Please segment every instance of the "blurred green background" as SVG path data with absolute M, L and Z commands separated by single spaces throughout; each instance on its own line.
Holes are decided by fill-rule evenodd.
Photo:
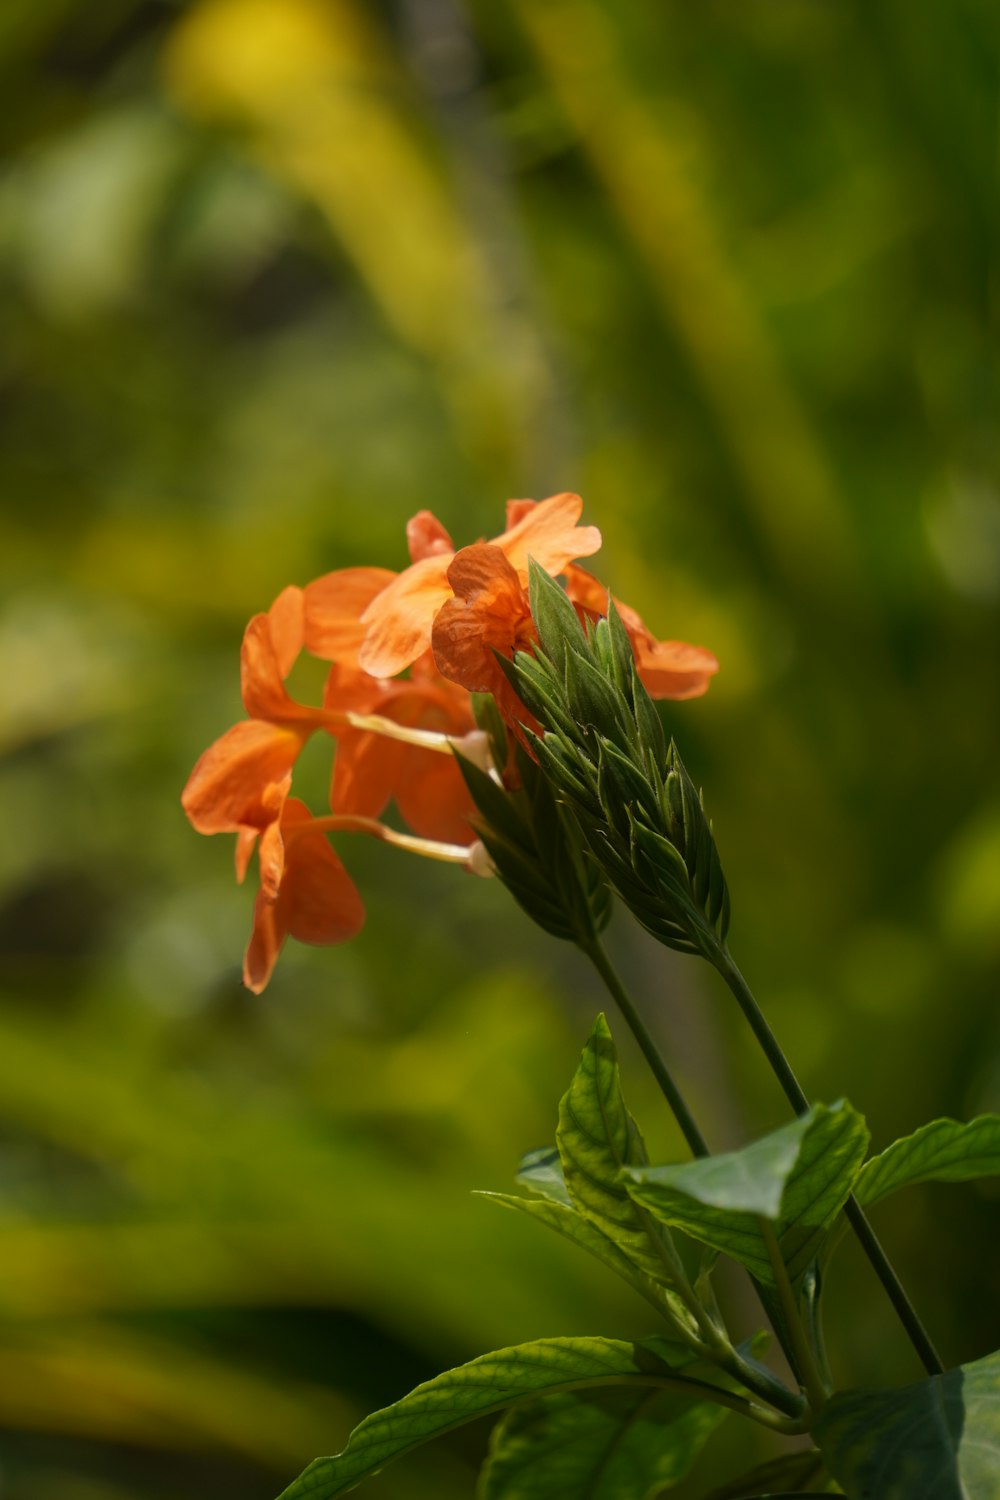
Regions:
M 508 1187 L 521 1150 L 544 1143 L 602 994 L 573 954 L 534 931 L 499 888 L 355 840 L 342 850 L 370 905 L 366 932 L 342 950 L 288 949 L 264 998 L 238 982 L 253 897 L 232 883 L 230 840 L 197 838 L 177 799 L 195 756 L 239 715 L 237 653 L 243 622 L 285 586 L 355 562 L 402 567 L 406 517 L 431 506 L 462 543 L 500 530 L 505 498 L 578 489 L 606 540 L 597 568 L 659 633 L 710 645 L 723 663 L 708 698 L 665 713 L 709 802 L 734 896 L 733 946 L 811 1093 L 862 1107 L 878 1147 L 933 1115 L 1000 1109 L 999 497 L 996 410 L 998 17 L 990 0 L 203 0 L 5 0 L 0 21 L 6 155 L 0 186 L 0 578 L 0 1488 L 5 1500 L 268 1500 L 316 1453 L 336 1450 L 357 1418 L 447 1364 L 535 1335 L 650 1332 L 645 1306 L 553 1237 L 469 1194 Z M 610 940 L 716 1146 L 784 1120 L 786 1111 L 712 973 L 661 950 L 619 918 Z M 1000 1346 L 999 1197 L 992 1186 L 912 1190 L 877 1222 L 948 1363 Z M 842 1381 L 914 1379 L 919 1372 L 866 1264 L 845 1244 L 831 1296 L 833 1356 Z M 476 1427 L 400 1463 L 365 1492 L 405 1500 L 470 1496 L 486 1433 Z M 680 1149 L 615 1018 L 631 1100 L 657 1152 Z M 762 1452 L 734 1421 L 698 1471 L 704 1480 Z M 318 805 L 326 772 L 317 754 L 301 770 Z M 734 1321 L 749 1332 L 755 1312 L 733 1285 Z

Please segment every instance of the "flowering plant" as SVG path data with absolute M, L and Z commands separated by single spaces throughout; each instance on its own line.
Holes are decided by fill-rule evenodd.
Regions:
M 251 990 L 265 988 L 286 937 L 327 945 L 351 938 L 365 919 L 362 901 L 329 836 L 356 832 L 499 879 L 539 927 L 576 945 L 596 968 L 641 1048 L 690 1149 L 691 1161 L 652 1163 L 624 1101 L 611 1029 L 599 1015 L 559 1109 L 554 1148 L 525 1156 L 518 1177 L 528 1196 L 490 1195 L 494 1201 L 538 1220 L 624 1278 L 658 1315 L 658 1333 L 638 1343 L 604 1338 L 550 1338 L 494 1352 L 435 1378 L 360 1424 L 341 1453 L 312 1462 L 281 1500 L 333 1500 L 415 1445 L 477 1416 L 502 1411 L 478 1490 L 484 1500 L 649 1500 L 682 1480 L 730 1413 L 795 1442 L 761 1467 L 737 1476 L 702 1500 L 837 1493 L 881 1500 L 987 1500 L 1000 1494 L 1000 1354 L 946 1372 L 868 1219 L 866 1208 L 915 1181 L 964 1179 L 1000 1172 L 1000 1117 L 933 1121 L 869 1159 L 866 1122 L 848 1101 L 811 1105 L 728 949 L 729 894 L 710 822 L 674 743 L 667 740 L 653 700 L 703 695 L 719 665 L 707 649 L 659 639 L 580 564 L 601 546 L 574 494 L 510 503 L 501 535 L 457 550 L 437 519 L 423 511 L 408 524 L 411 565 L 397 575 L 380 568 L 348 568 L 284 592 L 246 627 L 241 658 L 245 720 L 225 733 L 196 763 L 182 800 L 200 832 L 234 832 L 240 880 L 257 851 L 260 881 L 243 975 Z M 664 945 L 709 961 L 731 991 L 794 1111 L 791 1122 L 734 1152 L 714 1154 L 600 941 L 615 896 Z M 849 1391 L 830 1370 L 823 1336 L 822 1289 L 844 1226 L 856 1234 L 926 1374 L 904 1389 Z M 295 762 L 313 734 L 336 741 L 329 810 L 316 815 L 290 793 Z M 712 1278 L 722 1256 L 744 1268 L 758 1298 L 764 1330 L 739 1339 L 720 1306 Z M 302 705 L 285 684 L 301 651 L 330 663 L 322 705 Z M 409 831 L 382 821 L 391 800 Z M 779 1368 L 765 1360 L 773 1339 Z

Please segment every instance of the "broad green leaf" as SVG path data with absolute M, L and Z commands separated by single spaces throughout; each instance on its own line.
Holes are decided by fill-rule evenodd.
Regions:
M 841 1101 L 831 1106 L 817 1105 L 793 1122 L 739 1151 L 676 1166 L 627 1168 L 622 1175 L 633 1199 L 666 1225 L 684 1230 L 694 1238 L 741 1261 L 760 1282 L 774 1285 L 774 1277 L 758 1218 L 773 1222 L 781 1250 L 793 1280 L 801 1275 L 816 1252 L 826 1230 L 850 1194 L 869 1139 L 863 1119 L 847 1102 Z
M 701 1500 L 748 1500 L 752 1497 L 766 1497 L 803 1492 L 819 1494 L 828 1493 L 832 1484 L 826 1472 L 822 1456 L 816 1449 L 783 1455 L 760 1465 L 707 1494 Z
M 622 1168 L 640 1168 L 648 1162 L 640 1131 L 624 1105 L 615 1047 L 603 1013 L 597 1019 L 573 1081 L 560 1104 L 557 1140 L 567 1190 L 576 1209 L 614 1242 L 644 1274 L 667 1284 L 675 1281 L 677 1262 L 672 1246 L 632 1198 L 621 1178 Z
M 394 1404 L 361 1421 L 341 1454 L 315 1460 L 282 1494 L 279 1500 L 334 1500 L 398 1456 L 459 1425 L 498 1410 L 524 1398 L 595 1387 L 638 1384 L 645 1387 L 674 1389 L 686 1376 L 664 1362 L 653 1347 L 599 1338 L 550 1338 L 490 1353 L 426 1382 Z M 692 1399 L 704 1400 L 711 1387 L 693 1379 L 690 1384 Z
M 541 1196 L 571 1207 L 571 1200 L 566 1185 L 558 1149 L 553 1147 L 545 1147 L 526 1153 L 520 1163 L 516 1181 Z
M 833 1397 L 813 1432 L 831 1473 L 849 1496 L 871 1496 L 881 1500 L 995 1500 L 1000 1493 L 1000 1354 L 993 1354 L 977 1362 L 900 1389 L 849 1393 Z
M 536 1399 L 511 1408 L 495 1430 L 489 1457 L 480 1481 L 477 1500 L 638 1500 L 650 1500 L 683 1478 L 726 1413 L 715 1403 L 693 1402 L 674 1393 L 639 1388 L 559 1394 Z
M 925 1181 L 962 1181 L 1000 1173 L 1000 1115 L 983 1115 L 966 1124 L 945 1118 L 928 1123 L 912 1134 L 896 1141 L 862 1168 L 855 1190 L 862 1205 L 872 1204 L 900 1187 Z

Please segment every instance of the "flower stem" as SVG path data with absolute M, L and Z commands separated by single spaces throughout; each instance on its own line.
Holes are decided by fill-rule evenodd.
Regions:
M 933 1375 L 944 1373 L 944 1365 L 857 1199 L 851 1194 L 845 1205 L 845 1214 L 886 1292 L 928 1374 Z M 744 978 L 724 946 L 719 946 L 709 957 L 734 995 L 787 1098 L 798 1116 L 809 1111 L 809 1102 L 776 1038 Z
M 707 1157 L 710 1151 L 650 1033 L 634 1004 L 623 986 L 599 938 L 595 936 L 588 941 L 579 943 L 582 952 L 591 960 L 614 999 L 633 1034 L 677 1122 L 694 1157 Z

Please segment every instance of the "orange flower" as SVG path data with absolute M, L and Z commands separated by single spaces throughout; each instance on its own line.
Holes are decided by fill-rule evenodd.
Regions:
M 658 641 L 637 612 L 615 598 L 615 603 L 632 644 L 638 676 L 653 699 L 683 700 L 703 695 L 707 691 L 711 678 L 719 670 L 719 663 L 713 654 L 704 648 L 677 641 Z M 570 564 L 565 571 L 567 594 L 582 618 L 595 619 L 607 614 L 609 591 L 599 580 L 582 568 Z
M 467 843 L 474 837 L 467 819 L 475 809 L 453 756 L 373 732 L 348 727 L 331 729 L 338 741 L 331 791 L 331 808 L 336 812 L 378 817 L 392 798 L 409 827 L 424 838 Z M 468 692 L 441 676 L 428 656 L 416 661 L 410 679 L 383 680 L 343 665 L 331 668 L 324 701 L 329 709 L 379 715 L 404 728 L 435 732 L 459 739 L 475 729 Z
M 323 711 L 297 704 L 287 693 L 283 679 L 298 653 L 301 636 L 300 590 L 285 590 L 268 613 L 255 616 L 247 626 L 241 650 L 241 680 L 243 701 L 250 718 L 232 727 L 199 757 L 182 795 L 182 805 L 195 829 L 206 834 L 234 831 L 237 835 L 236 862 L 238 879 L 243 880 L 257 837 L 261 838 L 261 872 L 263 888 L 273 894 L 281 877 L 281 842 L 268 833 L 277 828 L 290 787 L 293 766 L 309 736 L 327 723 Z
M 276 829 L 282 845 L 281 872 L 276 889 L 270 892 L 262 885 L 256 899 L 252 934 L 244 960 L 244 982 L 253 992 L 260 993 L 268 983 L 286 937 L 315 945 L 333 945 L 350 939 L 360 931 L 366 914 L 358 891 L 320 828 L 316 827 L 308 809 L 299 799 L 287 798 Z
M 436 614 L 454 596 L 447 572 L 455 555 L 449 535 L 429 512 L 421 512 L 407 528 L 413 563 L 372 599 L 360 619 L 368 629 L 357 658 L 362 669 L 378 677 L 393 677 L 429 649 Z M 529 556 L 553 575 L 560 574 L 571 560 L 597 552 L 602 540 L 596 527 L 578 525 L 583 500 L 566 492 L 539 503 L 515 500 L 508 505 L 508 528 L 493 542 L 525 584 Z
M 499 546 L 479 542 L 456 553 L 448 568 L 447 578 L 454 595 L 439 610 L 433 623 L 432 642 L 434 657 L 441 672 L 470 691 L 491 692 L 506 720 L 513 725 L 524 722 L 536 729 L 537 722 L 520 701 L 498 663 L 496 653 L 511 659 L 516 651 L 532 649 L 537 639 L 527 593 L 517 572 Z
M 303 620 L 303 644 L 312 655 L 322 660 L 339 662 L 357 666 L 359 650 L 368 628 L 360 621 L 369 604 L 398 576 L 390 570 L 374 567 L 355 567 L 329 573 L 310 583 L 302 592 Z

